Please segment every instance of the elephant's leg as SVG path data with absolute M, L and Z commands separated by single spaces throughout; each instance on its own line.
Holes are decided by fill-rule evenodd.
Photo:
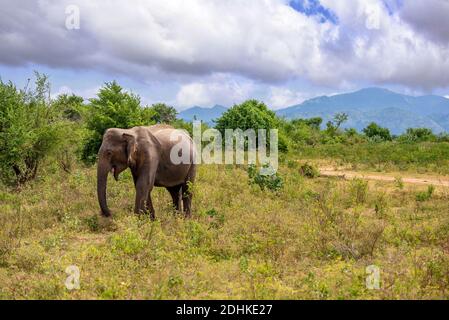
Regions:
M 138 178 L 137 174 L 135 174 L 132 170 L 132 175 L 133 181 L 135 188 L 137 185 Z
M 182 192 L 183 210 L 186 218 L 187 218 L 191 216 L 191 208 L 192 194 L 188 189 L 188 184 L 186 183 L 182 185 L 181 192 Z
M 177 185 L 179 186 L 168 187 L 166 188 L 169 192 L 172 198 L 173 205 L 178 212 L 181 208 L 181 199 L 180 194 L 182 185 Z
M 154 221 L 155 219 L 155 211 L 152 203 L 151 194 L 151 189 L 148 194 L 148 198 L 146 204 L 146 212 L 149 212 L 150 214 L 150 219 Z
M 145 213 L 147 210 L 147 206 L 146 202 L 148 201 L 150 191 L 151 191 L 152 187 L 149 180 L 148 179 L 138 178 L 136 182 L 136 190 L 135 209 L 135 213 L 139 214 L 141 213 Z

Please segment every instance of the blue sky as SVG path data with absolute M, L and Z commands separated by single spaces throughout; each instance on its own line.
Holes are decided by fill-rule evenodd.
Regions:
M 441 0 L 349 0 L 343 1 L 319 0 L 265 0 L 228 1 L 210 0 L 169 1 L 149 0 L 143 2 L 72 0 L 21 1 L 3 0 L 0 15 L 0 76 L 3 81 L 11 80 L 20 87 L 24 86 L 35 70 L 50 75 L 53 95 L 72 92 L 87 98 L 93 97 L 104 82 L 116 80 L 125 88 L 139 94 L 144 103 L 167 102 L 181 110 L 194 105 L 209 106 L 220 104 L 227 106 L 252 98 L 261 99 L 274 109 L 290 106 L 319 95 L 351 91 L 370 86 L 378 86 L 413 95 L 428 94 L 449 95 L 449 2 Z M 68 28 L 67 24 L 75 21 L 79 16 L 79 28 Z
M 329 21 L 335 24 L 338 24 L 338 18 L 335 13 L 330 10 L 322 5 L 318 0 L 292 0 L 288 3 L 292 8 L 301 13 L 303 13 L 308 16 L 314 16 L 318 18 L 321 23 L 325 23 L 325 22 Z

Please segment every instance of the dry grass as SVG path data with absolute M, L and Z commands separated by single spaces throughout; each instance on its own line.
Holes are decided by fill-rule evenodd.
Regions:
M 401 189 L 393 182 L 372 181 L 367 184 L 360 180 L 348 181 L 330 178 L 306 179 L 301 176 L 296 165 L 281 166 L 280 173 L 284 180 L 284 189 L 278 194 L 249 185 L 245 168 L 229 166 L 201 166 L 194 192 L 194 217 L 188 221 L 178 216 L 171 210 L 168 192 L 158 188 L 153 195 L 158 221 L 152 222 L 145 216 L 137 216 L 132 213 L 134 192 L 129 174 L 122 176 L 120 182 L 109 181 L 109 203 L 114 215 L 113 221 L 100 218 L 95 191 L 95 168 L 77 168 L 70 174 L 51 168 L 19 194 L 0 188 L 0 298 L 25 299 L 203 299 L 400 299 L 449 298 L 449 190 L 439 186 L 431 199 L 421 202 L 416 200 L 417 192 L 425 190 L 426 186 L 407 186 Z M 368 290 L 365 285 L 365 267 L 376 264 L 381 270 L 381 290 Z M 71 291 L 65 289 L 66 269 L 70 264 L 80 267 L 80 289 Z

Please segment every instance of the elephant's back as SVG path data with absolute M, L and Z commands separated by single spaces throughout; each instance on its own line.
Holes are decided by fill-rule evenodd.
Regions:
M 192 139 L 187 132 L 183 131 L 185 130 L 176 129 L 170 126 L 164 127 L 160 127 L 152 133 L 160 143 L 162 148 L 163 154 L 168 157 L 173 147 L 176 150 L 182 149 L 183 151 L 187 150 L 190 154 L 190 159 L 195 159 L 196 155 L 196 151 L 194 143 Z
M 147 127 L 150 131 L 151 132 L 154 134 L 162 130 L 169 129 L 175 130 L 176 129 L 172 126 L 167 124 L 158 124 L 154 125 Z
M 189 135 L 188 133 L 183 130 L 179 129 L 176 129 L 170 126 L 166 126 L 168 127 L 162 127 L 156 128 L 150 132 L 164 145 L 173 145 L 178 144 L 180 140 L 184 141 L 189 144 L 193 145 L 193 141 Z

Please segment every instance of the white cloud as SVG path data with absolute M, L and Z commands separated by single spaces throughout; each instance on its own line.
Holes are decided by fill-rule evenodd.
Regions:
M 180 109 L 196 105 L 206 107 L 212 106 L 215 104 L 219 104 L 227 106 L 242 102 L 251 97 L 253 88 L 253 83 L 249 81 L 237 81 L 225 75 L 217 75 L 206 80 L 181 85 L 176 97 L 176 105 L 180 107 Z
M 270 94 L 267 100 L 267 105 L 273 109 L 278 109 L 283 108 L 302 103 L 306 99 L 311 97 L 302 93 L 293 91 L 287 88 L 281 87 L 270 87 Z
M 424 35 L 447 46 L 449 43 L 449 21 L 448 17 L 449 13 L 449 1 L 445 0 L 414 0 L 412 1 L 405 1 L 400 10 L 400 15 L 402 19 L 412 26 L 415 31 Z
M 82 0 L 61 0 L 21 1 L 3 0 L 0 19 L 0 63 L 11 65 L 24 65 L 31 62 L 54 67 L 96 69 L 115 74 L 124 74 L 137 79 L 147 81 L 160 78 L 177 80 L 189 78 L 188 82 L 178 95 L 181 102 L 194 101 L 208 104 L 211 92 L 219 93 L 225 91 L 216 84 L 197 80 L 196 76 L 206 77 L 216 74 L 238 75 L 257 81 L 275 83 L 300 78 L 315 84 L 337 88 L 348 83 L 367 82 L 381 84 L 397 84 L 415 88 L 430 89 L 449 86 L 449 69 L 449 48 L 446 40 L 448 8 L 445 1 L 431 0 L 434 14 L 425 8 L 423 0 L 409 1 L 394 14 L 388 11 L 382 0 L 351 0 L 341 1 L 321 0 L 322 4 L 332 10 L 338 17 L 339 24 L 324 23 L 300 13 L 288 6 L 286 0 L 231 0 L 227 1 L 215 0 L 168 1 L 152 0 L 131 2 L 119 0 L 100 1 Z M 81 18 L 80 30 L 66 30 L 65 25 L 65 8 L 69 3 L 80 6 Z
M 67 85 L 64 85 L 59 87 L 56 91 L 51 94 L 52 98 L 55 98 L 60 95 L 65 94 L 69 94 L 67 95 L 74 94 L 83 97 L 84 99 L 88 99 L 93 98 L 97 96 L 97 94 L 101 88 L 102 87 L 98 86 L 86 89 L 81 90 L 77 89 L 74 89 Z

